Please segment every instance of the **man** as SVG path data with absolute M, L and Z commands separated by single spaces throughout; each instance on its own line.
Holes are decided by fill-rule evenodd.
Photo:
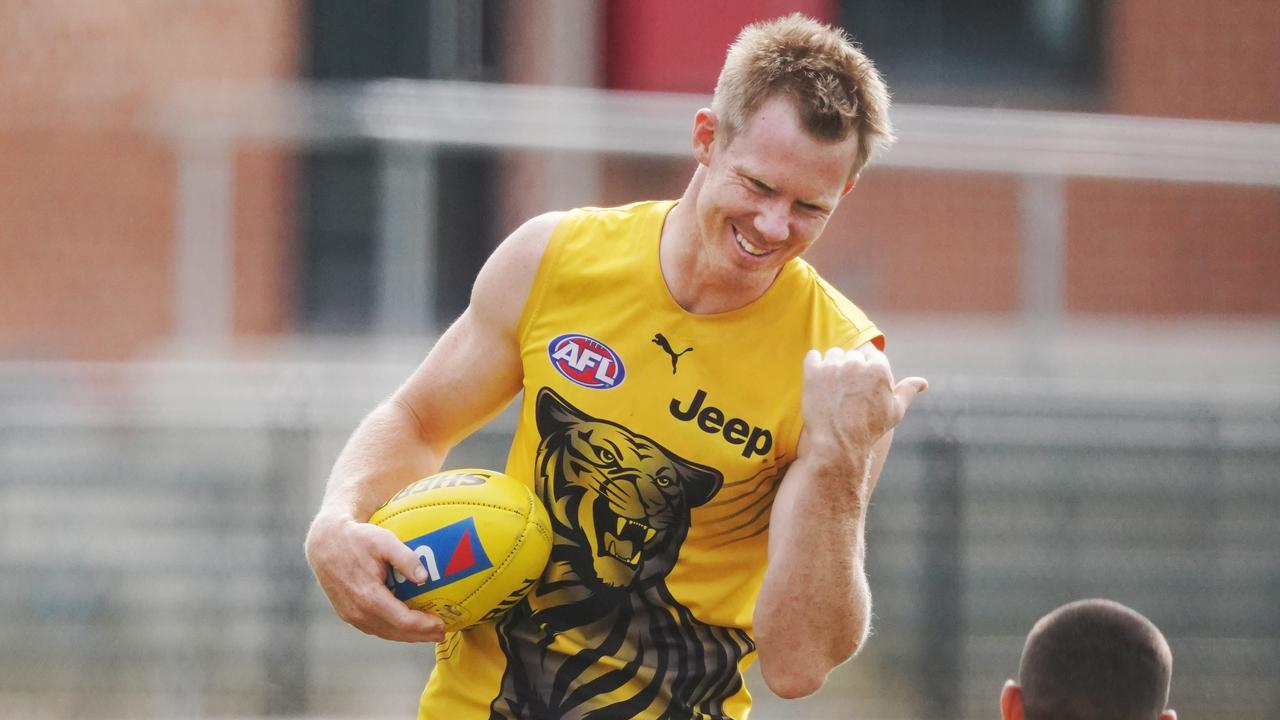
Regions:
M 897 424 L 926 382 L 918 377 L 894 382 L 877 327 L 797 257 L 815 241 L 876 147 L 891 142 L 887 92 L 873 64 L 839 31 L 797 15 L 747 27 L 729 50 L 712 105 L 694 116 L 691 148 L 699 166 L 680 200 L 551 213 L 532 219 L 502 242 L 476 278 L 470 305 L 404 385 L 361 424 L 338 459 L 306 544 L 309 561 L 340 617 L 362 630 L 388 639 L 437 642 L 437 662 L 419 707 L 423 718 L 742 717 L 751 704 L 741 673 L 758 654 L 766 684 L 783 698 L 804 696 L 821 687 L 830 669 L 852 656 L 867 634 L 871 603 L 863 566 L 865 512 Z M 448 449 L 498 412 L 522 389 L 521 414 L 505 471 L 535 488 L 553 517 L 552 559 L 537 589 L 497 622 L 444 637 L 438 618 L 404 608 L 381 584 L 388 562 L 406 576 L 423 578 L 417 558 L 390 534 L 363 521 L 402 486 L 440 468 Z
M 1164 636 L 1146 617 L 1114 601 L 1096 599 L 1071 602 L 1047 614 L 1036 623 L 1026 640 L 1019 671 L 1020 683 L 1007 680 L 1000 699 L 1003 720 L 1176 720 L 1176 713 L 1167 707 L 1173 657 Z

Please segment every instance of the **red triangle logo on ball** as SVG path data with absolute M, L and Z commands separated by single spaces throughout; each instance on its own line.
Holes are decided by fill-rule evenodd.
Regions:
M 475 564 L 475 557 L 472 547 L 470 531 L 466 530 L 462 536 L 444 571 L 443 575 L 448 576 L 460 571 L 464 570 Z

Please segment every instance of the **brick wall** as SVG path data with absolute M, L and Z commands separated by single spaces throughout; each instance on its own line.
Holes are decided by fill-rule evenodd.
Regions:
M 1280 2 L 1269 0 L 1124 0 L 1108 4 L 1106 56 L 1110 89 L 1110 110 L 1117 113 L 1280 123 Z
M 1280 316 L 1280 190 L 1246 187 L 1082 180 L 1069 185 L 1068 307 L 1075 311 L 1128 314 Z M 1109 111 L 1125 114 L 1275 123 L 1280 121 L 1280 2 L 1271 0 L 1126 0 L 1109 4 L 1107 50 Z
M 1280 190 L 1176 183 L 1126 183 L 1104 180 L 1077 180 L 1068 185 L 1067 305 L 1071 311 L 1147 315 L 1207 315 L 1280 316 Z
M 0 154 L 0 261 L 5 269 L 0 294 L 0 357 L 120 358 L 136 354 L 172 331 L 176 167 L 172 149 L 144 130 L 152 108 L 178 87 L 293 77 L 298 63 L 297 3 L 230 0 L 214 3 L 177 3 L 166 0 L 134 0 L 102 3 L 77 0 L 0 3 Z M 242 332 L 275 332 L 288 326 L 289 185 L 278 180 L 289 168 L 276 154 L 243 154 L 238 163 L 235 326 Z
M 867 310 L 1003 313 L 1017 310 L 1020 291 L 1020 250 L 1016 179 L 1005 176 L 878 169 L 870 168 L 834 215 L 822 240 L 814 245 L 807 258 L 827 277 Z
M 121 358 L 140 354 L 172 334 L 176 166 L 172 148 L 144 129 L 152 107 L 180 87 L 295 77 L 299 63 L 302 2 L 124 0 L 110 3 L 48 0 L 38 3 L 0 3 L 0 197 L 0 357 Z M 1074 313 L 1280 316 L 1280 191 L 1262 188 L 1079 180 L 1068 182 L 1067 304 Z M 837 284 L 871 311 L 1006 312 L 1017 310 L 1021 269 L 1015 178 L 872 168 L 838 213 L 810 258 Z M 1109 112 L 1280 123 L 1280 3 L 1269 0 L 1118 0 L 1107 5 L 1105 71 Z M 243 146 L 236 155 L 234 328 L 240 335 L 288 331 L 294 324 L 293 173 L 289 160 L 271 149 Z M 607 203 L 679 195 L 693 168 L 693 162 L 604 158 L 601 190 Z M 524 216 L 545 208 L 520 208 L 509 189 L 507 204 Z

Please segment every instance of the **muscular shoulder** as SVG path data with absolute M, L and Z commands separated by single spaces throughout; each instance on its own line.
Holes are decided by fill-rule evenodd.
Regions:
M 485 290 L 484 284 L 489 281 L 500 281 L 507 292 L 518 289 L 509 283 L 525 280 L 531 284 L 554 230 L 564 216 L 565 212 L 548 212 L 528 220 L 514 231 L 503 241 L 486 262 L 479 275 L 473 293 L 477 290 Z
M 491 323 L 514 330 L 553 232 L 566 213 L 560 212 L 549 212 L 530 219 L 510 234 L 491 255 L 482 268 L 472 288 L 470 309 L 484 322 Z

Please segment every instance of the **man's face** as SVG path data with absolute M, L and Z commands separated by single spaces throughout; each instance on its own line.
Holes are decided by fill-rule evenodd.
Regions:
M 766 100 L 731 139 L 712 113 L 700 114 L 695 129 L 695 156 L 706 168 L 706 180 L 699 194 L 697 215 L 703 251 L 713 267 L 740 280 L 770 283 L 784 263 L 801 254 L 817 239 L 842 196 L 852 187 L 847 178 L 857 150 L 856 134 L 838 142 L 822 141 L 806 132 L 790 102 L 780 95 Z

